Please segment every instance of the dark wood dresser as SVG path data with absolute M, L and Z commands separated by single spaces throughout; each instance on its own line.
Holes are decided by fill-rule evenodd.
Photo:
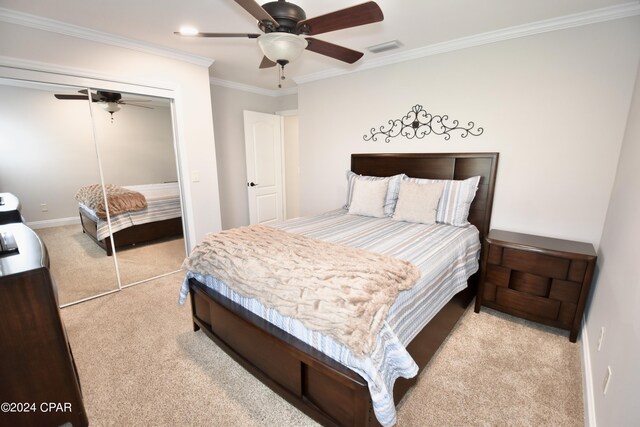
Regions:
M 13 194 L 4 192 L 0 192 L 0 225 L 12 223 L 23 222 L 22 217 L 20 211 L 21 206 L 18 198 Z
M 480 281 L 475 304 L 475 313 L 479 312 L 482 305 L 530 320 L 569 330 L 569 338 L 571 342 L 576 342 L 590 288 L 597 257 L 592 244 L 497 230 L 491 230 L 485 239 Z
M 55 285 L 49 273 L 49 262 L 46 249 L 35 233 L 23 223 L 0 225 L 0 232 L 12 233 L 19 250 L 0 254 L 0 403 L 2 407 L 0 413 L 0 426 L 87 426 L 88 421 L 82 400 L 79 379 L 58 306 Z

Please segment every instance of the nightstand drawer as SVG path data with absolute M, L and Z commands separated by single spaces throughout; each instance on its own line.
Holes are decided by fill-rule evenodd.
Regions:
M 509 285 L 511 274 L 511 270 L 507 268 L 497 265 L 490 264 L 487 265 L 486 278 L 487 281 L 493 283 L 498 286 L 508 287 Z
M 554 279 L 552 282 L 549 297 L 550 298 L 566 302 L 577 303 L 579 299 L 582 284 L 574 282 Z
M 557 320 L 561 302 L 531 295 L 505 288 L 496 288 L 496 303 L 502 306 L 508 307 L 515 310 L 536 316 L 540 316 L 550 320 Z
M 563 279 L 567 278 L 567 274 L 569 269 L 570 261 L 566 259 L 525 251 L 506 248 L 504 250 L 501 265 L 510 269 L 554 278 Z
M 549 288 L 551 281 L 548 277 L 528 273 L 520 271 L 513 271 L 511 274 L 510 286 L 508 287 L 521 292 L 542 297 L 546 297 L 549 293 Z

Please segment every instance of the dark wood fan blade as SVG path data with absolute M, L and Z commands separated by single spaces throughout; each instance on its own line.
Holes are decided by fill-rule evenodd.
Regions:
M 58 94 L 54 94 L 55 98 L 63 100 L 87 100 L 89 96 L 85 95 L 72 95 Z
M 313 18 L 300 21 L 297 26 L 297 32 L 310 35 L 314 35 L 358 26 L 381 21 L 385 18 L 380 8 L 373 0 L 365 3 L 333 12 Z
M 278 65 L 265 56 L 263 56 L 263 58 L 259 66 L 260 69 L 268 68 Z
M 350 64 L 354 63 L 364 55 L 362 52 L 357 51 L 314 38 L 306 38 L 308 44 L 306 49 L 316 53 L 331 57 Z
M 105 99 L 104 95 L 99 91 L 96 92 L 98 93 L 91 93 L 91 98 L 92 102 L 99 102 Z M 78 99 L 85 99 L 89 98 L 87 89 L 82 89 L 77 92 L 87 96 L 84 98 L 75 98 Z
M 117 101 L 120 97 L 116 97 L 115 99 L 111 99 L 105 95 L 111 93 L 107 92 L 98 91 L 95 93 L 90 93 L 90 96 L 92 100 L 92 102 L 113 102 Z
M 174 32 L 174 34 L 186 37 L 200 37 L 223 38 L 246 38 L 253 39 L 257 38 L 262 34 L 250 33 L 220 33 L 200 32 L 195 34 L 189 35 L 185 35 L 178 32 Z
M 271 15 L 267 12 L 257 3 L 253 0 L 235 0 L 237 4 L 238 4 L 242 7 L 255 18 L 259 21 L 270 21 L 276 29 L 279 25 Z

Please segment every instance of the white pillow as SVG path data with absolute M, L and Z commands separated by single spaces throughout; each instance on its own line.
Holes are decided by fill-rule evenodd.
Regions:
M 343 208 L 349 210 L 353 192 L 353 187 L 356 179 L 371 180 L 378 180 L 389 179 L 389 180 L 385 202 L 384 211 L 386 216 L 392 216 L 395 206 L 397 200 L 400 182 L 407 175 L 400 174 L 389 177 L 377 177 L 373 176 L 359 175 L 351 171 L 347 171 L 347 201 Z
M 386 217 L 384 210 L 386 196 L 389 182 L 389 178 L 377 180 L 370 180 L 355 178 L 349 210 L 349 214 L 353 214 L 377 217 Z
M 444 183 L 429 183 L 421 184 L 414 182 L 403 180 L 400 185 L 399 195 L 395 211 L 393 215 L 394 220 L 420 223 L 427 224 L 435 224 L 437 207 L 443 192 L 444 187 Z
M 465 226 L 469 224 L 468 219 L 471 204 L 475 196 L 481 176 L 475 176 L 464 180 L 455 180 L 425 179 L 404 177 L 404 180 L 420 184 L 440 182 L 444 184 L 444 188 L 442 196 L 440 200 L 436 215 L 436 222 L 457 226 Z

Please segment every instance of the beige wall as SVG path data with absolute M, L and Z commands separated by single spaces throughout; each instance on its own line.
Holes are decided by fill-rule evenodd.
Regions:
M 591 373 L 587 379 L 593 386 L 596 419 L 599 426 L 640 426 L 640 408 L 637 397 L 640 384 L 640 369 L 637 364 L 640 359 L 640 252 L 638 244 L 640 233 L 640 193 L 637 188 L 640 181 L 640 71 L 637 76 L 634 94 L 614 185 L 601 239 L 597 272 L 591 302 L 586 318 L 589 347 L 585 349 L 591 361 Z M 607 394 L 603 394 L 602 384 L 608 365 L 613 369 Z M 597 348 L 601 327 L 606 328 L 600 352 Z
M 591 242 L 598 245 L 614 178 L 640 52 L 640 17 L 634 17 L 511 40 L 428 57 L 301 85 L 298 92 L 300 136 L 301 201 L 302 215 L 337 208 L 344 203 L 346 188 L 345 176 L 351 152 L 425 152 L 498 151 L 500 155 L 492 227 Z M 417 103 L 435 114 L 446 114 L 462 123 L 472 121 L 486 129 L 481 136 L 462 139 L 455 135 L 448 141 L 436 136 L 410 140 L 399 137 L 389 142 L 363 142 L 363 134 L 405 114 Z
M 213 115 L 215 128 L 222 224 L 223 229 L 249 225 L 249 215 L 246 170 L 243 112 L 245 110 L 274 114 L 278 111 L 293 109 L 297 106 L 297 97 L 293 95 L 278 97 L 258 94 L 217 85 L 211 85 L 211 96 L 213 104 Z
M 285 218 L 288 219 L 300 216 L 300 188 L 299 177 L 300 173 L 299 164 L 299 139 L 298 118 L 297 113 L 290 115 L 283 116 L 283 127 L 284 133 L 283 137 L 285 158 L 285 173 L 286 207 Z

